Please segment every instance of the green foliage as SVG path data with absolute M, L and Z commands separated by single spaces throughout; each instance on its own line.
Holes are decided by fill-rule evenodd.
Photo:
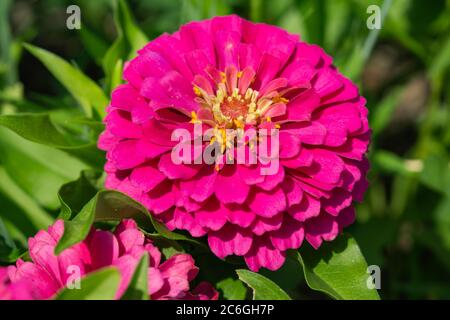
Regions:
M 201 243 L 183 235 L 168 230 L 162 223 L 155 220 L 148 210 L 139 203 L 122 193 L 114 190 L 101 190 L 70 220 L 65 220 L 64 225 L 64 233 L 55 250 L 57 254 L 61 252 L 68 247 L 85 239 L 94 221 L 119 221 L 126 218 L 132 218 L 138 222 L 141 227 L 148 228 L 152 228 L 161 236 L 167 239 L 172 240 L 188 241 L 202 247 Z M 67 205 L 68 201 L 66 201 L 64 193 L 60 192 L 60 196 L 64 204 Z
M 72 288 L 74 289 L 67 288 L 63 289 L 55 298 L 57 300 L 111 300 L 115 298 L 115 293 L 119 287 L 120 277 L 119 271 L 115 268 L 104 268 L 91 273 L 81 279 L 80 285 L 80 289 Z
M 148 287 L 148 277 L 149 259 L 148 254 L 143 254 L 136 268 L 132 277 L 129 285 L 127 289 L 121 298 L 123 300 L 149 300 Z
M 240 280 L 247 284 L 253 291 L 253 300 L 291 300 L 291 298 L 276 284 L 272 281 L 257 273 L 242 269 L 236 270 L 236 271 Z
M 78 69 L 51 52 L 28 44 L 24 44 L 25 48 L 43 63 L 46 67 L 66 88 L 71 94 L 75 100 L 77 100 L 85 112 L 87 116 L 91 116 L 94 110 L 102 118 L 105 114 L 105 108 L 108 103 L 108 100 L 99 86 L 93 81 Z
M 369 276 L 367 272 L 367 264 L 355 240 L 347 235 L 343 235 L 329 243 L 323 243 L 318 250 L 313 250 L 305 246 L 300 249 L 300 252 L 296 253 L 297 258 L 303 269 L 304 275 L 308 286 L 315 290 L 323 292 L 335 299 L 356 300 L 375 300 L 379 299 L 378 292 L 374 289 L 368 289 L 367 282 Z
M 217 283 L 216 287 L 222 294 L 221 293 L 222 298 L 229 300 L 243 300 L 245 299 L 247 294 L 247 290 L 241 281 L 237 279 L 229 278 L 227 278 Z

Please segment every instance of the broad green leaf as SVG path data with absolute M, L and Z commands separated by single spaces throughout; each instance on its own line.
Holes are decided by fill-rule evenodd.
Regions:
M 66 220 L 64 226 L 64 233 L 55 250 L 56 253 L 58 254 L 66 248 L 83 240 L 88 234 L 91 226 L 94 221 L 116 221 L 128 218 L 133 218 L 142 227 L 153 227 L 159 235 L 168 239 L 189 241 L 190 242 L 202 246 L 204 245 L 199 242 L 180 234 L 172 232 L 166 228 L 163 224 L 154 219 L 147 209 L 137 202 L 126 195 L 120 192 L 112 190 L 101 190 L 92 198 L 72 220 Z
M 324 242 L 318 250 L 303 246 L 300 251 L 295 254 L 303 269 L 304 275 L 308 285 L 314 290 L 320 291 L 335 299 L 344 300 L 379 300 L 378 292 L 374 289 L 369 289 L 367 283 L 371 280 L 367 271 L 367 264 L 354 238 L 345 234 L 340 236 L 332 242 Z
M 87 116 L 92 117 L 94 109 L 101 118 L 105 115 L 105 110 L 108 103 L 108 100 L 102 90 L 94 81 L 84 74 L 78 69 L 58 56 L 46 50 L 28 44 L 24 44 L 26 49 L 43 63 L 46 67 L 64 86 L 80 104 L 84 110 Z
M 221 295 L 224 299 L 231 300 L 245 300 L 245 298 L 247 294 L 247 289 L 239 279 L 234 279 L 230 277 L 223 280 L 219 282 L 216 286 L 218 290 L 222 293 Z
M 43 113 L 21 113 L 9 115 L 0 115 L 0 125 L 8 128 L 24 138 L 31 141 L 51 147 L 56 148 L 71 154 L 91 165 L 97 167 L 101 167 L 104 160 L 104 155 L 97 147 L 95 142 L 90 142 L 78 141 L 68 135 L 63 134 L 56 126 L 53 122 L 49 114 Z
M 148 254 L 143 254 L 143 255 L 138 264 L 135 270 L 129 285 L 125 292 L 121 298 L 123 300 L 149 300 L 148 285 L 148 277 L 149 261 Z
M 63 289 L 55 298 L 57 300 L 113 300 L 119 287 L 120 279 L 120 272 L 115 268 L 104 268 L 89 274 L 80 279 L 80 289 L 74 288 L 73 289 L 67 288 Z
M 44 207 L 52 210 L 57 209 L 59 204 L 57 196 L 57 192 L 61 185 L 70 181 L 77 177 L 80 171 L 88 167 L 85 164 L 73 157 L 59 150 L 31 142 L 24 139 L 9 130 L 4 128 L 0 128 L 0 151 L 2 164 L 10 176 L 15 180 L 17 184 L 40 204 Z
M 32 230 L 38 230 L 47 228 L 52 222 L 53 218 L 44 210 L 24 191 L 10 177 L 3 167 L 0 166 L 0 194 L 3 194 L 7 199 L 13 203 L 20 209 L 24 216 L 12 216 L 12 212 L 3 212 L 8 209 L 2 200 L 3 207 L 0 208 L 0 212 L 2 212 L 2 217 L 4 217 L 11 221 L 16 221 L 17 225 L 24 223 L 28 223 L 30 225 L 23 225 L 21 229 L 29 232 Z
M 240 280 L 247 284 L 253 291 L 253 300 L 291 300 L 291 298 L 276 284 L 272 281 L 257 273 L 242 269 L 236 270 L 236 272 Z

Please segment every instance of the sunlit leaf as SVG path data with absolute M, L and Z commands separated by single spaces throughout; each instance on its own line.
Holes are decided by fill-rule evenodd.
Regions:
M 324 242 L 318 250 L 304 246 L 295 254 L 303 269 L 305 278 L 309 287 L 315 290 L 323 292 L 335 299 L 352 300 L 362 299 L 365 300 L 376 300 L 380 298 L 375 288 L 370 290 L 367 283 L 372 281 L 367 271 L 367 264 L 355 240 L 351 237 L 347 235 L 342 235 L 331 242 Z
M 253 291 L 253 300 L 291 300 L 291 298 L 276 284 L 272 281 L 261 275 L 244 269 L 240 269 L 236 271 L 240 280 L 247 284 Z

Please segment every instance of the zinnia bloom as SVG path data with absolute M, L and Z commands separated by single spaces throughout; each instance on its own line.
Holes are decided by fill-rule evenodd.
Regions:
M 196 277 L 198 270 L 191 255 L 185 254 L 177 254 L 162 262 L 161 253 L 143 233 L 137 229 L 136 223 L 132 220 L 123 220 L 113 232 L 93 229 L 85 240 L 65 250 L 58 256 L 54 256 L 54 250 L 63 233 L 64 225 L 62 220 L 58 220 L 55 224 L 49 227 L 48 231 L 42 230 L 28 241 L 30 255 L 32 262 L 26 262 L 20 259 L 12 266 L 0 268 L 0 300 L 5 299 L 9 300 L 48 299 L 53 297 L 67 285 L 69 278 L 74 267 L 78 268 L 81 276 L 103 267 L 116 266 L 120 272 L 122 278 L 115 298 L 120 298 L 127 288 L 136 267 L 143 254 L 148 254 L 150 266 L 148 270 L 148 288 L 151 299 L 218 299 L 218 294 L 210 284 L 205 282 L 200 283 L 191 293 L 189 289 L 189 282 Z
M 172 35 L 164 34 L 149 43 L 126 66 L 123 77 L 127 82 L 114 90 L 105 121 L 106 129 L 99 139 L 99 147 L 107 152 L 106 187 L 124 192 L 143 204 L 172 230 L 179 229 L 187 230 L 193 237 L 206 236 L 212 252 L 221 258 L 231 255 L 243 256 L 249 268 L 256 272 L 261 266 L 275 271 L 284 264 L 286 250 L 300 248 L 304 238 L 316 249 L 325 241 L 331 241 L 356 218 L 352 201 L 361 201 L 367 185 L 365 177 L 369 165 L 365 157 L 370 138 L 365 101 L 354 84 L 339 73 L 332 64 L 332 60 L 320 47 L 302 42 L 299 37 L 274 26 L 246 21 L 237 16 L 226 16 L 184 25 Z M 279 169 L 273 175 L 261 175 L 261 169 L 268 165 L 259 161 L 255 164 L 175 164 L 170 155 L 177 142 L 171 139 L 174 130 L 183 128 L 193 133 L 195 124 L 215 130 L 212 138 L 202 145 L 203 151 L 211 144 L 220 146 L 218 157 L 228 157 L 227 150 L 234 142 L 224 134 L 225 129 L 279 129 Z

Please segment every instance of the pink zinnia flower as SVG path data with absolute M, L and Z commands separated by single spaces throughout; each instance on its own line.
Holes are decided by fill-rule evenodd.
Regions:
M 62 220 L 58 220 L 55 224 L 49 227 L 47 231 L 40 231 L 28 241 L 30 256 L 33 262 L 26 262 L 19 259 L 14 266 L 0 268 L 0 300 L 5 299 L 21 300 L 30 299 L 48 299 L 53 297 L 65 286 L 72 273 L 68 268 L 78 267 L 81 276 L 103 267 L 116 266 L 120 272 L 122 278 L 115 298 L 120 298 L 127 288 L 136 267 L 143 254 L 148 254 L 150 266 L 148 272 L 149 293 L 152 299 L 218 299 L 218 294 L 210 284 L 205 282 L 200 283 L 191 293 L 189 289 L 189 282 L 196 277 L 198 270 L 191 255 L 185 254 L 177 254 L 162 262 L 161 252 L 137 228 L 136 223 L 132 220 L 123 220 L 113 232 L 93 229 L 85 240 L 65 250 L 58 256 L 54 256 L 54 250 L 63 233 L 64 225 Z
M 276 270 L 284 264 L 286 250 L 299 248 L 305 238 L 316 249 L 325 241 L 331 241 L 356 218 L 352 202 L 362 200 L 367 184 L 365 177 L 369 165 L 365 157 L 370 138 L 365 101 L 354 84 L 340 74 L 332 64 L 332 60 L 320 47 L 301 42 L 298 37 L 274 26 L 253 23 L 236 16 L 226 16 L 184 25 L 172 35 L 164 34 L 147 44 L 125 68 L 124 79 L 128 82 L 114 90 L 106 119 L 106 129 L 99 141 L 99 147 L 107 152 L 106 187 L 124 192 L 142 203 L 172 230 L 185 229 L 194 237 L 207 236 L 210 248 L 220 259 L 232 255 L 243 256 L 250 269 L 256 271 L 261 267 Z M 193 131 L 195 123 L 215 131 L 210 143 L 221 145 L 219 157 L 226 157 L 230 141 L 223 135 L 224 129 L 277 128 L 280 134 L 279 169 L 274 175 L 261 175 L 260 169 L 266 165 L 260 162 L 254 165 L 236 164 L 215 165 L 201 164 L 174 164 L 170 154 L 177 142 L 171 141 L 173 130 L 182 128 Z

